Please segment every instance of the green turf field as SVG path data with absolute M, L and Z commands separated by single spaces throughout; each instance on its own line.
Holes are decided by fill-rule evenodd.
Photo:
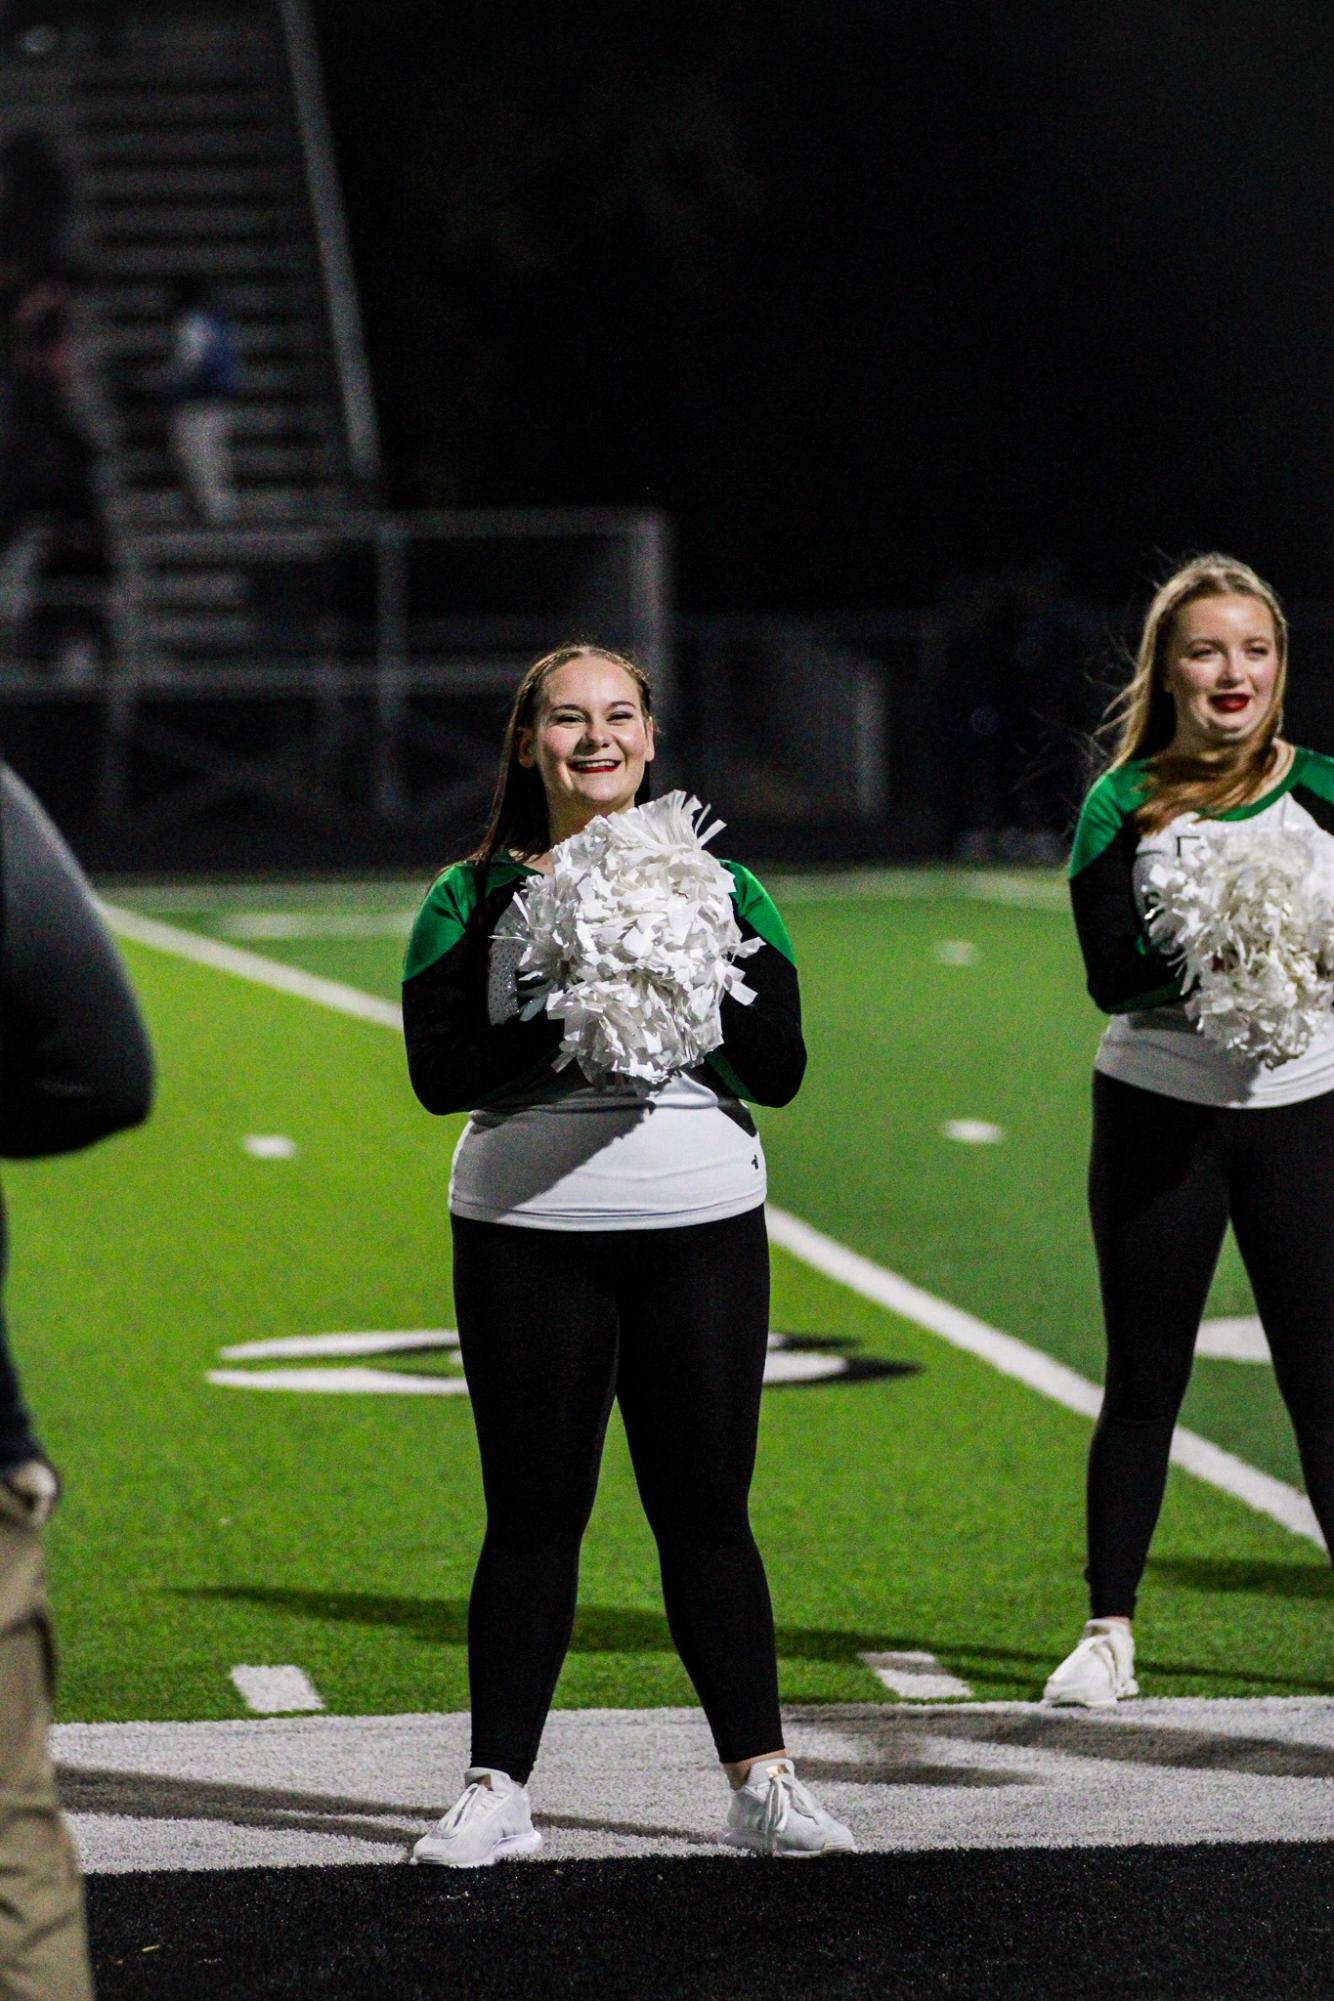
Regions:
M 245 1713 L 227 1672 L 233 1664 L 298 1663 L 334 1712 L 359 1713 L 466 1707 L 463 1618 L 481 1507 L 466 1397 L 248 1392 L 207 1382 L 230 1344 L 343 1330 L 431 1329 L 451 1324 L 445 1182 L 457 1121 L 432 1121 L 410 1096 L 398 1037 L 385 1029 L 135 944 L 126 949 L 160 1052 L 160 1106 L 148 1128 L 78 1158 L 6 1170 L 13 1240 L 10 1318 L 28 1389 L 70 1488 L 51 1541 L 65 1667 L 60 1711 L 67 1719 L 216 1717 Z M 774 1201 L 918 1284 L 1096 1378 L 1101 1340 L 1082 1200 L 1089 1061 L 1097 1034 L 1059 884 L 1019 885 L 1014 902 L 961 893 L 947 878 L 893 880 L 849 895 L 774 878 L 801 964 L 812 1067 L 797 1104 L 762 1117 Z M 861 1355 L 917 1365 L 915 1373 L 768 1391 L 754 1514 L 773 1582 L 788 1700 L 892 1700 L 859 1662 L 859 1652 L 925 1648 L 984 1697 L 1032 1697 L 1082 1619 L 1081 1493 L 1088 1423 L 776 1251 L 774 1327 L 845 1340 Z M 1174 1471 L 1141 1612 L 1141 1684 L 1153 1694 L 1334 1693 L 1331 1575 L 1317 1549 L 1227 1495 Z M 690 1695 L 659 1612 L 652 1550 L 615 1425 L 583 1569 L 583 1611 L 557 1701 L 566 1705 L 676 1703 Z M 385 885 L 123 894 L 117 900 L 370 993 L 393 998 L 410 887 Z M 1299 1485 L 1297 1462 L 1268 1367 L 1201 1360 L 1184 1421 L 1259 1468 Z M 1249 1312 L 1244 1276 L 1229 1250 L 1209 1311 Z M 964 1144 L 941 1135 L 952 1119 L 1001 1127 L 998 1143 Z M 254 1158 L 246 1135 L 290 1137 L 292 1158 Z M 377 1367 L 450 1370 L 448 1356 L 387 1357 Z

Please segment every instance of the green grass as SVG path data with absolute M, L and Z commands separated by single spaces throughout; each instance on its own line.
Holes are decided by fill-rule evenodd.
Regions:
M 811 1064 L 797 1103 L 777 1116 L 761 1115 L 775 1198 L 836 1237 L 1099 1380 L 1103 1356 L 1101 1321 L 1084 1201 L 1090 1069 L 1102 1020 L 1083 993 L 1083 975 L 1061 884 L 1045 882 L 1039 908 L 948 895 L 946 876 L 929 878 L 935 893 L 785 901 L 776 885 L 798 951 Z M 1302 1470 L 1270 1369 L 1203 1358 L 1197 1365 L 1182 1421 L 1276 1476 L 1300 1486 Z M 266 941 L 268 955 L 385 996 L 397 995 L 402 943 L 392 937 Z M 313 908 L 408 910 L 415 886 L 355 887 L 344 905 L 337 890 L 243 893 L 243 907 L 311 912 Z M 1229 1236 L 1207 1311 L 1213 1315 L 1253 1313 L 1250 1287 Z M 942 1137 L 945 1120 L 983 1118 L 1006 1129 L 1004 1145 L 969 1147 Z M 979 955 L 970 967 L 941 964 L 933 950 L 941 940 L 968 941 Z M 226 900 L 215 910 L 176 912 L 177 919 L 222 934 L 230 911 Z
M 431 1121 L 410 1098 L 398 1038 L 381 1029 L 140 948 L 128 951 L 162 1063 L 161 1102 L 148 1128 L 80 1157 L 6 1171 L 14 1244 L 10 1316 L 29 1391 L 70 1488 L 50 1540 L 64 1659 L 61 1714 L 72 1719 L 241 1715 L 227 1670 L 236 1663 L 297 1662 L 339 1713 L 466 1707 L 463 1616 L 482 1517 L 467 1399 L 256 1394 L 207 1383 L 224 1345 L 269 1336 L 451 1324 L 445 1182 L 457 1120 Z M 1060 913 L 951 899 L 792 903 L 813 1054 L 809 1083 L 792 1109 L 763 1117 L 774 1198 L 846 1242 L 1087 1372 L 1099 1373 L 1098 1321 L 1082 1207 L 1088 1063 L 1097 1031 Z M 926 1647 L 985 1697 L 1031 1697 L 1082 1618 L 1082 1474 L 1088 1424 L 775 1252 L 775 1326 L 854 1339 L 863 1353 L 917 1364 L 914 1375 L 767 1392 L 754 1517 L 773 1583 L 787 1700 L 872 1700 L 881 1694 L 858 1652 Z M 1140 1638 L 1146 1688 L 1160 1693 L 1334 1693 L 1333 1580 L 1317 1551 L 1212 1488 L 1174 1472 L 1146 1589 Z M 583 1568 L 580 1623 L 556 1700 L 567 1705 L 668 1703 L 691 1699 L 661 1618 L 653 1552 L 615 1424 Z M 1190 1417 L 1219 1442 L 1291 1479 L 1296 1468 L 1268 1369 L 1202 1363 Z M 395 992 L 399 947 L 392 938 L 277 940 L 256 948 L 376 993 Z M 964 1147 L 938 1137 L 942 1119 L 984 1117 L 1006 1127 L 1002 1146 Z M 256 1161 L 240 1145 L 252 1132 L 288 1132 L 301 1148 L 292 1161 Z M 942 967 L 931 952 L 937 938 L 970 939 L 980 950 L 975 966 Z M 1248 1310 L 1236 1265 L 1221 1273 L 1214 1311 Z M 217 929 L 218 910 L 177 919 Z M 248 907 L 283 907 L 271 890 Z

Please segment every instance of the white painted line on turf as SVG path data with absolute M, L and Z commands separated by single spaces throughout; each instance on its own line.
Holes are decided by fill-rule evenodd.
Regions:
M 1261 1322 L 1257 1316 L 1234 1316 L 1206 1320 L 1201 1325 L 1196 1346 L 1197 1355 L 1209 1358 L 1268 1365 L 1272 1360 Z
M 241 912 L 215 919 L 215 929 L 225 936 L 252 940 L 357 939 L 390 937 L 405 938 L 411 928 L 416 912 L 410 909 L 389 912 L 359 911 L 320 912 L 264 911 Z
M 849 1289 L 937 1335 L 1057 1403 L 1086 1417 L 1097 1418 L 1103 1393 L 1093 1382 L 1028 1344 L 939 1299 L 772 1204 L 767 1210 L 770 1237 L 787 1251 Z M 1181 1426 L 1174 1433 L 1171 1456 L 1175 1463 L 1323 1549 L 1324 1541 L 1309 1500 L 1298 1489 L 1265 1473 Z
M 990 1122 L 974 1119 L 957 1119 L 944 1122 L 941 1127 L 942 1136 L 954 1141 L 972 1145 L 1002 1143 L 1004 1136 L 1004 1127 Z
M 1097 1417 L 1102 1393 L 1092 1382 L 1038 1350 L 936 1297 L 772 1205 L 768 1211 L 770 1235 L 791 1253 L 842 1284 L 988 1362 L 991 1366 L 1083 1416 Z M 337 1011 L 399 1030 L 401 1019 L 398 1006 L 337 982 L 321 979 L 262 956 L 111 906 L 102 906 L 112 928 L 134 941 Z M 1308 1499 L 1292 1486 L 1265 1473 L 1180 1426 L 1171 1446 L 1174 1462 L 1324 1550 L 1325 1544 Z
M 971 1686 L 945 1669 L 935 1656 L 926 1651 L 903 1651 L 890 1653 L 861 1653 L 859 1657 L 885 1687 L 902 1698 L 910 1700 L 937 1701 L 956 1699 L 971 1700 L 974 1694 Z
M 932 954 L 938 963 L 954 967 L 969 967 L 977 963 L 980 955 L 977 946 L 969 940 L 943 939 L 935 941 Z
M 120 907 L 103 904 L 103 912 L 112 929 L 121 936 L 151 948 L 351 1016 L 401 1031 L 400 1006 L 339 982 L 324 979 L 272 959 Z
M 242 1140 L 244 1152 L 258 1160 L 287 1160 L 295 1157 L 298 1151 L 297 1143 L 288 1136 L 281 1134 L 248 1134 Z
M 1069 894 L 1063 877 L 1055 872 L 1038 871 L 1031 875 L 1011 872 L 928 868 L 916 869 L 857 870 L 807 875 L 778 872 L 765 880 L 780 904 L 871 900 L 904 901 L 949 898 L 1053 911 L 1069 911 Z
M 852 1827 L 863 1853 L 1329 1840 L 1334 1702 L 1328 1699 L 1140 1699 L 1104 1712 L 1049 1711 L 1035 1703 L 869 1703 L 785 1709 L 785 1741 L 829 1811 Z M 405 1862 L 410 1844 L 455 1798 L 469 1757 L 468 1716 L 451 1713 L 369 1717 L 307 1716 L 193 1723 L 59 1724 L 50 1734 L 62 1795 L 86 1868 L 95 1872 Z M 680 1709 L 552 1711 L 532 1789 L 533 1810 L 545 1845 L 531 1867 L 612 1856 L 694 1854 L 745 1867 L 719 1840 L 727 1791 L 700 1711 Z
M 322 1711 L 324 1704 L 313 1684 L 301 1669 L 293 1665 L 261 1666 L 237 1665 L 230 1670 L 231 1679 L 248 1707 L 257 1714 L 268 1714 Z

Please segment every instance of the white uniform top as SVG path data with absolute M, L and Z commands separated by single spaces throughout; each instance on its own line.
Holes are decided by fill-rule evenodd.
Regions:
M 619 1084 L 594 1088 L 574 1065 L 518 1098 L 472 1112 L 454 1153 L 449 1200 L 451 1211 L 464 1218 L 532 1227 L 578 1231 L 668 1228 L 731 1218 L 765 1202 L 767 1172 L 760 1140 L 747 1108 L 716 1086 L 706 1067 L 678 1074 L 644 1097 Z
M 1255 1059 L 1240 1059 L 1210 1045 L 1178 1004 L 1115 1015 L 1102 1036 L 1094 1067 L 1104 1074 L 1138 1087 L 1198 1103 L 1240 1109 L 1269 1107 L 1296 1102 L 1334 1089 L 1334 1011 L 1301 1056 L 1270 1070 Z M 1145 912 L 1145 888 L 1149 868 L 1159 857 L 1178 857 L 1199 835 L 1200 819 L 1187 813 L 1140 840 L 1133 868 L 1134 895 L 1142 918 Z M 1271 804 L 1248 816 L 1251 827 L 1312 832 L 1321 843 L 1332 840 L 1287 789 Z
M 468 1219 L 547 1229 L 590 1231 L 680 1227 L 728 1218 L 763 1204 L 767 1190 L 765 1156 L 750 1112 L 705 1065 L 676 1075 L 645 1095 L 616 1080 L 594 1087 L 574 1064 L 471 1113 L 454 1153 L 449 1190 L 450 1212 Z M 520 1007 L 514 972 L 523 940 L 511 935 L 492 939 L 487 1010 L 493 1022 L 504 1020 Z

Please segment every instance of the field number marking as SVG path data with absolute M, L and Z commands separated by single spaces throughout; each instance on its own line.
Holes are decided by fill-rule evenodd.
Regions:
M 237 1665 L 230 1670 L 231 1679 L 249 1710 L 259 1714 L 272 1714 L 320 1711 L 324 1709 L 323 1700 L 306 1674 L 294 1665 L 260 1666 Z
M 242 1389 L 330 1394 L 467 1395 L 464 1376 L 391 1370 L 354 1366 L 225 1368 L 208 1371 L 205 1379 L 214 1386 Z M 229 1363 L 312 1361 L 427 1351 L 458 1351 L 459 1337 L 454 1329 L 361 1331 L 267 1338 L 227 1346 L 220 1357 Z M 851 1375 L 872 1378 L 887 1370 L 839 1351 L 841 1343 L 825 1350 L 811 1338 L 770 1332 L 764 1375 L 764 1386 L 823 1383 Z
M 932 1295 L 778 1207 L 768 1207 L 770 1236 L 791 1254 L 868 1299 L 937 1335 L 1046 1397 L 1087 1418 L 1097 1418 L 1103 1394 L 1096 1384 L 1039 1350 Z M 309 1001 L 341 1013 L 396 1029 L 402 1024 L 398 1006 L 338 982 L 321 979 L 261 956 L 115 906 L 103 906 L 108 923 L 121 935 L 146 946 Z M 1298 1489 L 1256 1468 L 1182 1426 L 1173 1437 L 1172 1462 L 1322 1549 L 1326 1546 L 1309 1501 Z M 1053 904 L 1057 884 L 1016 878 L 992 885 L 994 900 Z M 981 895 L 986 878 L 965 878 L 965 893 Z

